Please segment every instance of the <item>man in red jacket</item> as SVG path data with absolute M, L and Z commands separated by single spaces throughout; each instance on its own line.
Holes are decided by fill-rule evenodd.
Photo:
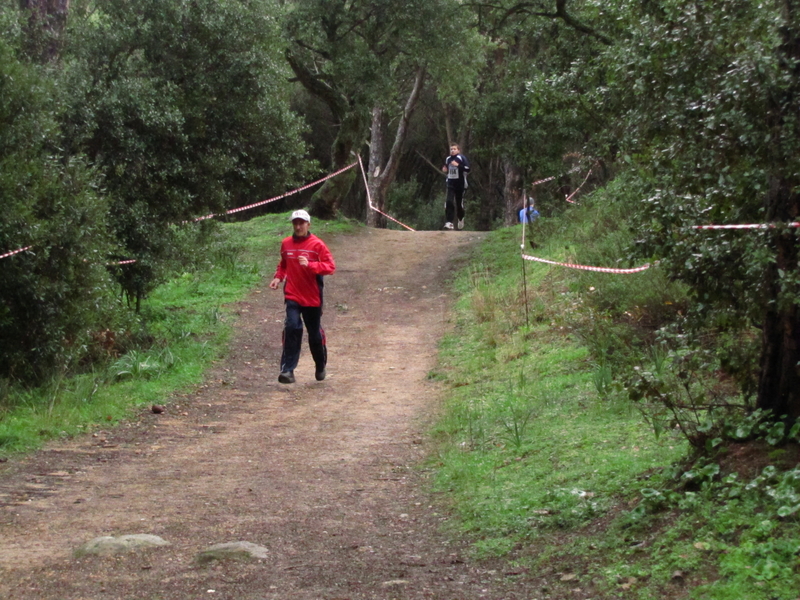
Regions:
M 287 384 L 295 382 L 294 370 L 297 366 L 300 355 L 304 322 L 308 334 L 310 350 L 315 363 L 315 379 L 320 381 L 326 378 L 327 353 L 325 333 L 321 326 L 323 298 L 323 276 L 333 274 L 335 270 L 334 260 L 329 250 L 322 240 L 309 232 L 310 216 L 304 209 L 292 212 L 293 235 L 284 239 L 281 246 L 281 258 L 269 287 L 277 290 L 281 282 L 285 282 L 284 289 L 286 316 L 283 338 L 283 350 L 278 381 Z

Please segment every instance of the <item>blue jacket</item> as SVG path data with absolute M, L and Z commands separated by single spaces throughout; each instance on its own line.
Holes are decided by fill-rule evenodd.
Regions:
M 518 218 L 519 222 L 524 223 L 533 222 L 539 217 L 539 213 L 536 209 L 531 206 L 527 208 L 527 216 L 526 213 L 526 208 L 520 209 L 518 214 Z

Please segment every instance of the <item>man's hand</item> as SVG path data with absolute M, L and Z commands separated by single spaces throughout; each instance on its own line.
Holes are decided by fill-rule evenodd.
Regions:
M 309 263 L 307 256 L 303 255 L 299 255 L 298 260 L 299 264 L 304 267 L 307 267 Z
M 281 280 L 282 279 L 277 278 L 275 278 L 270 282 L 269 287 L 274 290 L 278 288 L 280 284 Z

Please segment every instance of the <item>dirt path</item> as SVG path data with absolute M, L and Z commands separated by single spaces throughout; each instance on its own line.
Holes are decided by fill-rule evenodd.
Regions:
M 6 463 L 0 475 L 0 599 L 218 599 L 523 598 L 517 575 L 470 562 L 461 543 L 443 534 L 444 508 L 425 491 L 424 473 L 417 468 L 425 450 L 424 429 L 440 396 L 435 384 L 425 379 L 435 360 L 436 343 L 448 325 L 450 303 L 444 283 L 479 234 L 446 232 L 409 233 L 378 230 L 330 241 L 339 270 L 327 280 L 325 327 L 329 336 L 329 379 L 316 383 L 308 349 L 304 347 L 294 386 L 276 383 L 283 297 L 263 286 L 241 304 L 234 350 L 195 394 L 175 401 L 164 414 L 141 413 L 139 421 L 114 430 L 52 446 L 26 459 Z M 120 556 L 72 558 L 72 550 L 93 537 L 136 533 L 156 534 L 172 545 Z M 216 562 L 201 567 L 194 560 L 197 553 L 211 544 L 244 540 L 267 547 L 269 557 L 258 562 Z

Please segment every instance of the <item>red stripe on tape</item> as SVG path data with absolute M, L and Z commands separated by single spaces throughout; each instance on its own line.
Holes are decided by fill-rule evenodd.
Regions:
M 600 272 L 620 274 L 630 274 L 644 271 L 652 267 L 649 263 L 639 267 L 630 269 L 620 269 L 600 267 L 558 262 L 522 254 L 522 258 L 526 260 L 539 262 L 559 266 L 576 269 Z
M 29 246 L 8 252 L 4 254 L 0 255 L 0 259 L 3 259 L 12 256 L 30 249 L 33 246 Z
M 550 181 L 554 180 L 557 176 L 551 176 L 534 182 L 530 184 L 531 187 Z
M 275 197 L 264 200 L 248 205 L 225 211 L 225 215 L 233 214 L 268 204 L 295 194 L 307 189 L 334 177 L 354 167 L 357 163 L 355 162 L 322 178 L 298 188 Z M 197 222 L 220 216 L 217 214 L 211 214 L 193 219 L 193 222 Z
M 581 184 L 572 194 L 568 195 L 565 199 L 566 201 L 573 204 L 577 204 L 576 202 L 571 199 L 580 191 L 580 190 L 587 181 L 592 172 L 592 169 L 590 169 L 586 176 L 584 180 Z

